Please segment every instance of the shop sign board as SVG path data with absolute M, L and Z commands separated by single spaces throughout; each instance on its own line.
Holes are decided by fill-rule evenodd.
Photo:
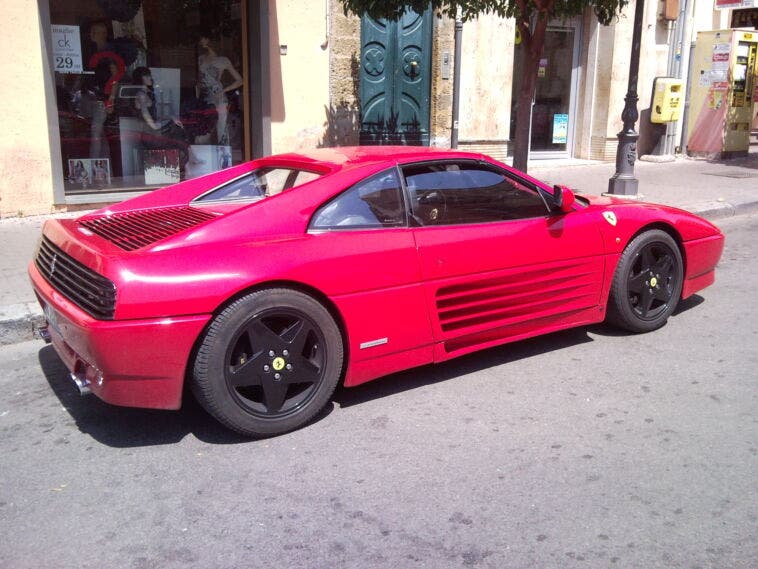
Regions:
M 745 8 L 751 8 L 758 7 L 758 0 L 715 0 L 715 9 L 722 9 Z
M 71 25 L 52 25 L 52 39 L 53 61 L 54 71 L 61 73 L 83 73 L 81 43 L 79 26 Z

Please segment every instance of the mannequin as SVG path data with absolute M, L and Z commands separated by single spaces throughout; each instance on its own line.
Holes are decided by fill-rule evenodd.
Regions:
M 95 22 L 91 27 L 89 32 L 93 54 L 88 61 L 88 69 L 95 73 L 88 78 L 91 99 L 90 152 L 90 158 L 110 158 L 110 149 L 104 133 L 104 126 L 107 119 L 113 112 L 113 105 L 117 89 L 118 78 L 123 74 L 124 67 L 123 60 L 116 54 L 112 52 L 108 37 L 109 33 L 106 24 L 102 22 Z
M 218 115 L 216 129 L 218 145 L 229 145 L 229 137 L 227 129 L 228 101 L 226 94 L 235 90 L 243 85 L 242 77 L 232 64 L 228 58 L 218 55 L 211 46 L 209 38 L 202 36 L 198 43 L 198 81 L 199 97 L 209 104 L 214 105 Z M 225 86 L 222 81 L 223 76 L 226 71 L 234 81 Z
M 149 68 L 143 67 L 137 67 L 133 73 L 133 82 L 142 88 L 138 91 L 135 101 L 135 106 L 139 116 L 150 129 L 145 131 L 152 134 L 159 134 L 163 130 L 169 129 L 172 121 L 178 127 L 182 126 L 181 121 L 176 118 L 172 118 L 171 121 L 166 120 L 159 121 L 157 115 L 156 101 L 154 91 L 153 79 Z
M 158 120 L 156 101 L 153 86 L 153 79 L 149 67 L 137 67 L 133 73 L 133 83 L 141 87 L 136 95 L 134 103 L 137 116 L 142 119 L 141 143 L 145 149 L 177 149 L 180 153 L 180 167 L 183 171 L 188 161 L 193 164 L 201 164 L 205 161 L 196 158 L 193 153 L 181 121 L 177 118 Z

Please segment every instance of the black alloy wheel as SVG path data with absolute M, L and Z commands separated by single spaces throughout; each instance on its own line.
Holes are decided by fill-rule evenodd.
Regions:
M 325 362 L 324 346 L 326 342 L 320 329 L 306 314 L 292 309 L 274 308 L 255 315 L 244 325 L 227 349 L 225 372 L 226 385 L 234 398 L 252 414 L 262 418 L 283 416 L 296 411 L 312 397 L 324 380 Z
M 634 332 L 647 332 L 661 327 L 675 309 L 681 295 L 683 276 L 683 266 L 681 254 L 676 243 L 668 233 L 660 230 L 649 230 L 639 235 L 628 244 L 621 257 L 614 276 L 609 300 L 608 313 L 608 320 L 621 327 Z
M 300 427 L 312 419 L 328 402 L 341 376 L 343 357 L 343 349 L 340 331 L 328 310 L 311 296 L 289 289 L 268 289 L 252 293 L 234 302 L 219 314 L 210 325 L 198 350 L 193 369 L 192 386 L 197 399 L 208 412 L 225 425 L 245 435 L 259 437 L 281 434 Z

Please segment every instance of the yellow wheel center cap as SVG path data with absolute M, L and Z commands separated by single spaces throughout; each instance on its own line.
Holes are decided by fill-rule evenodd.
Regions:
M 285 368 L 286 362 L 283 357 L 278 357 L 273 360 L 272 365 L 273 369 L 276 371 L 280 371 Z
M 650 281 L 650 285 L 651 287 L 655 287 L 657 284 L 657 278 L 653 277 Z

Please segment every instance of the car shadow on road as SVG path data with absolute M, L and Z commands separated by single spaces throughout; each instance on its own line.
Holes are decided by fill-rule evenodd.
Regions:
M 594 334 L 609 337 L 619 337 L 631 335 L 632 333 L 603 322 L 588 327 L 588 330 Z M 681 314 L 686 312 L 702 304 L 705 300 L 701 295 L 694 295 L 684 300 L 681 300 L 672 314 L 670 318 L 675 318 Z
M 204 411 L 190 393 L 185 393 L 182 409 L 174 411 L 137 409 L 110 405 L 93 396 L 81 397 L 69 377 L 69 372 L 52 347 L 48 345 L 39 351 L 38 357 L 41 368 L 54 393 L 75 421 L 79 430 L 105 445 L 116 448 L 122 448 L 174 444 L 191 434 L 201 441 L 211 444 L 234 444 L 256 442 L 224 427 Z M 624 336 L 629 334 L 602 323 L 593 326 L 576 328 L 503 345 L 460 357 L 440 364 L 423 366 L 401 372 L 352 388 L 338 387 L 333 398 L 334 402 L 344 408 L 444 381 L 500 365 L 593 341 L 589 333 L 605 336 Z M 705 300 L 696 295 L 680 303 L 673 317 L 699 305 Z M 322 421 L 334 410 L 334 404 L 330 403 L 310 423 Z
M 191 395 L 186 392 L 182 408 L 177 411 L 151 410 L 121 407 L 108 404 L 93 396 L 81 397 L 69 376 L 69 372 L 51 345 L 47 345 L 39 351 L 38 357 L 41 368 L 54 393 L 74 420 L 79 430 L 101 443 L 111 447 L 122 448 L 174 444 L 191 434 L 201 441 L 213 444 L 231 444 L 251 442 L 249 438 L 237 434 L 218 423 L 204 411 Z
M 358 386 L 349 388 L 339 387 L 334 396 L 334 401 L 342 407 L 347 407 L 444 381 L 493 367 L 593 341 L 585 327 L 581 327 L 553 333 L 492 348 L 463 356 L 440 364 L 423 366 L 401 372 Z

